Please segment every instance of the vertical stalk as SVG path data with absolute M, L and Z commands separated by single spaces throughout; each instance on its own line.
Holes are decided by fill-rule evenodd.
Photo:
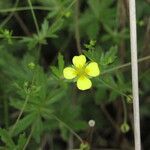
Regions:
M 124 114 L 124 119 L 123 123 L 127 123 L 127 110 L 126 103 L 123 97 L 122 96 L 122 101 Z
M 83 53 L 82 52 L 80 42 L 80 37 L 79 24 L 79 16 L 80 10 L 79 6 L 80 8 L 79 0 L 76 0 L 75 11 L 75 36 L 77 48 L 79 54 Z
M 34 129 L 35 125 L 34 124 L 31 128 L 30 133 L 25 144 L 23 148 L 23 150 L 25 150 L 29 143 L 31 139 Z
M 38 35 L 39 35 L 40 30 L 39 29 L 38 23 L 35 15 L 31 1 L 32 0 L 28 0 L 28 3 L 31 10 L 32 15 L 35 25 Z
M 14 131 L 15 130 L 18 123 L 22 115 L 27 104 L 29 99 L 29 95 L 27 95 L 24 103 L 22 108 L 21 109 L 21 110 L 17 119 L 10 132 L 11 137 L 12 136 Z
M 140 122 L 139 105 L 139 98 L 138 81 L 138 70 L 137 53 L 137 40 L 136 23 L 136 11 L 135 0 L 129 0 L 129 5 L 130 21 L 130 32 L 131 48 L 131 57 L 132 73 L 132 83 L 133 99 L 133 103 L 134 119 L 134 136 L 135 146 L 135 150 L 141 150 L 141 145 L 140 128 Z

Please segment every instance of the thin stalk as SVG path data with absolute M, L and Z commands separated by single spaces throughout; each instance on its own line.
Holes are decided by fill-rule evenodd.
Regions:
M 68 143 L 68 150 L 73 150 L 74 145 L 74 141 L 73 143 L 74 139 L 73 141 L 73 135 L 74 134 L 70 133 Z
M 111 69 L 106 70 L 106 71 L 101 73 L 101 75 L 112 72 L 116 70 L 122 69 L 130 66 L 131 64 L 131 62 L 127 62 L 129 63 L 126 63 L 122 65 L 115 67 Z M 141 63 L 142 62 L 150 59 L 150 54 L 149 56 L 143 57 L 139 59 L 138 58 L 138 63 Z
M 14 11 L 13 11 L 8 15 L 10 16 L 6 17 L 6 19 L 0 24 L 0 28 L 2 28 L 6 23 L 7 25 L 7 23 L 11 18 L 14 14 Z M 14 10 L 16 8 L 19 2 L 19 0 L 16 0 L 15 4 L 14 5 Z
M 28 28 L 22 19 L 19 15 L 20 14 L 16 13 L 14 15 L 20 26 L 24 32 L 27 36 L 30 36 L 31 34 Z
M 124 123 L 127 123 L 127 110 L 126 103 L 123 97 L 122 96 L 122 101 L 124 114 Z
M 20 7 L 12 8 L 0 9 L 0 13 L 6 13 L 10 12 L 23 11 L 27 11 L 32 9 L 28 6 L 26 7 Z M 54 8 L 47 7 L 41 6 L 33 6 L 33 8 L 32 6 L 33 10 L 37 10 L 46 11 L 51 11 L 56 9 Z
M 11 39 L 22 39 L 28 36 L 11 36 Z M 6 38 L 5 37 L 5 36 L 1 34 L 0 35 L 0 39 Z
M 135 149 L 137 150 L 141 150 L 141 143 L 140 126 L 140 120 L 139 103 L 139 96 L 138 79 L 138 69 L 137 52 L 137 40 L 136 17 L 136 7 L 135 0 L 129 0 L 129 7 L 130 27 L 130 31 L 131 49 L 131 57 L 132 75 L 132 82 L 133 100 L 133 104 L 134 122 L 134 135 Z
M 99 81 L 105 85 L 109 88 L 115 91 L 119 94 L 127 98 L 130 97 L 118 89 L 110 85 L 110 84 L 99 78 Z
M 39 31 L 40 33 L 39 28 L 37 21 L 33 8 L 31 1 L 32 0 L 28 0 L 28 3 L 30 7 L 33 18 L 35 25 L 38 35 L 39 35 Z
M 55 21 L 54 21 L 50 27 L 50 28 L 54 26 L 56 23 L 57 25 L 57 23 L 59 20 L 60 19 L 64 16 L 64 13 L 72 7 L 77 0 L 73 0 L 75 1 L 72 1 L 68 7 L 64 10 L 61 12 L 60 13 L 57 17 Z
M 81 137 L 75 132 L 74 132 L 72 128 L 67 125 L 67 124 L 57 117 L 58 116 L 53 115 L 53 118 L 57 120 L 59 122 L 63 124 L 74 136 L 82 143 L 83 143 L 83 141 Z
M 10 130 L 10 135 L 13 135 L 14 130 L 15 130 L 18 123 L 23 113 L 29 99 L 29 95 L 27 95 L 25 99 L 25 101 L 22 108 L 16 121 L 12 128 L 11 132 Z
M 23 150 L 25 150 L 27 146 L 31 139 L 34 129 L 34 124 L 31 129 L 30 133 L 26 142 L 23 148 Z
M 28 102 L 30 95 L 30 93 L 31 91 L 27 93 L 26 96 L 25 100 L 20 112 L 18 117 L 14 125 L 13 126 L 11 132 L 10 130 L 10 135 L 13 135 L 14 130 L 15 130 L 18 123 L 21 117 Z M 32 82 L 31 83 L 31 87 L 32 87 L 34 80 L 34 78 L 35 72 L 33 72 Z

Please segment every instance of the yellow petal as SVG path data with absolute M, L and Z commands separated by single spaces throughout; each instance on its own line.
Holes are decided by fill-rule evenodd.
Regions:
M 86 74 L 87 74 L 92 77 L 95 77 L 99 75 L 100 73 L 100 71 L 97 63 L 96 62 L 92 62 L 88 64 L 85 69 Z
M 92 84 L 92 83 L 87 77 L 83 76 L 81 76 L 77 81 L 77 85 L 78 89 L 82 90 L 86 90 L 91 88 Z
M 71 67 L 67 67 L 65 68 L 64 68 L 63 72 L 64 78 L 68 79 L 72 79 L 76 77 L 77 75 L 77 73 L 75 69 Z
M 79 55 L 81 56 L 74 56 L 72 61 L 75 67 L 80 68 L 81 68 L 85 65 L 86 61 L 86 57 L 83 55 Z

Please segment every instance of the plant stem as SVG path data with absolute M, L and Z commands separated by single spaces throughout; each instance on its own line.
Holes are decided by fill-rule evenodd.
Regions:
M 32 0 L 28 0 L 28 1 L 31 11 L 35 25 L 35 26 L 38 34 L 38 36 L 40 31 L 39 28 L 35 14 L 33 8 L 31 1 Z
M 130 97 L 115 87 L 111 86 L 110 84 L 99 78 L 99 81 L 105 85 L 109 88 L 115 91 L 119 94 L 127 98 Z
M 0 12 L 1 13 L 16 12 L 17 11 L 27 11 L 32 9 L 29 7 L 17 7 L 15 8 L 11 8 L 1 9 Z M 51 9 L 51 11 L 55 9 L 53 8 L 41 6 L 32 6 L 33 10 L 37 10 L 50 11 Z
M 135 0 L 129 0 L 129 6 L 130 22 L 130 32 L 131 48 L 131 58 L 132 74 L 132 83 L 133 99 L 133 105 L 134 121 L 134 134 L 135 150 L 141 150 L 141 143 L 140 126 L 140 121 L 139 104 L 139 98 L 138 81 L 138 70 L 137 53 L 137 39 L 136 22 L 136 7 Z
M 83 141 L 81 137 L 75 132 L 74 133 L 73 129 L 70 128 L 72 127 L 70 127 L 64 122 L 56 116 L 54 115 L 53 114 L 54 119 L 55 119 L 59 122 L 63 124 L 74 136 L 82 143 L 83 143 Z
M 23 113 L 27 103 L 29 99 L 29 95 L 27 95 L 25 99 L 25 101 L 22 108 L 16 121 L 12 128 L 11 133 L 10 131 L 10 135 L 13 135 L 14 130 L 15 130 L 18 123 Z
M 122 65 L 115 67 L 111 69 L 109 69 L 101 73 L 101 75 L 112 72 L 116 70 L 122 69 L 126 67 L 129 67 L 131 64 L 131 62 L 127 62 L 129 63 L 126 63 Z M 150 54 L 149 56 L 143 57 L 139 59 L 138 58 L 138 63 L 141 63 L 142 62 L 150 59 Z
M 19 2 L 19 0 L 16 0 L 15 4 L 14 5 L 13 11 L 10 13 L 8 17 L 6 17 L 6 19 L 0 24 L 0 28 L 2 28 L 11 18 L 14 14 L 14 11 L 17 6 Z
M 122 101 L 124 114 L 124 123 L 127 123 L 127 110 L 126 103 L 123 97 L 122 96 Z
M 32 136 L 34 129 L 34 124 L 31 129 L 30 133 L 26 142 L 23 148 L 23 150 L 25 150 Z
M 22 19 L 19 15 L 20 14 L 16 13 L 14 15 L 20 26 L 24 32 L 27 36 L 30 36 L 31 34 L 28 29 L 26 25 Z

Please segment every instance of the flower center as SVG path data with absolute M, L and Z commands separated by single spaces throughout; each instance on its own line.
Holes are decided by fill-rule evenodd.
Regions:
M 81 68 L 76 68 L 77 74 L 78 77 L 85 76 L 87 75 L 85 71 L 85 66 Z

